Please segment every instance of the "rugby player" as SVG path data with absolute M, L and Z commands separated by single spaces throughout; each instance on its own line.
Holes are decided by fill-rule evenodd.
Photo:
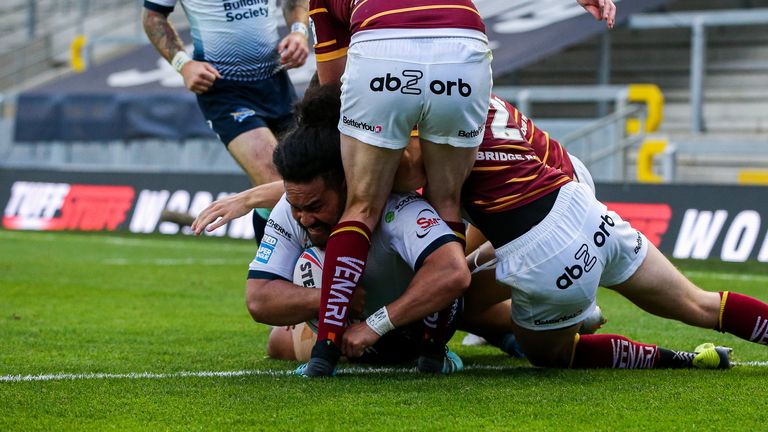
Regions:
M 418 126 L 427 181 L 423 194 L 460 238 L 464 235 L 459 198 L 462 183 L 469 173 L 480 141 L 492 84 L 491 54 L 480 14 L 470 0 L 447 1 L 423 0 L 369 0 L 358 2 L 343 0 L 310 0 L 310 16 L 315 28 L 317 71 L 321 83 L 342 83 L 342 107 L 338 126 L 341 133 L 342 154 L 348 190 L 344 213 L 329 240 L 323 274 L 323 298 L 319 316 L 318 339 L 306 371 L 307 376 L 327 376 L 340 355 L 339 343 L 345 329 L 333 315 L 327 301 L 334 282 L 356 287 L 354 279 L 337 275 L 353 275 L 344 262 L 353 259 L 365 266 L 372 231 L 380 217 L 412 128 Z M 611 0 L 579 0 L 591 13 L 613 25 L 615 9 Z M 425 350 L 424 356 L 441 356 L 441 330 L 445 325 L 437 324 L 433 349 Z M 438 321 L 443 323 L 449 311 L 444 311 Z M 349 296 L 341 296 L 340 301 L 349 302 Z
M 598 284 L 613 289 L 648 312 L 696 326 L 730 333 L 743 339 L 767 344 L 768 305 L 753 298 L 732 292 L 706 292 L 690 282 L 640 233 L 598 201 L 588 187 L 574 181 L 562 172 L 544 163 L 530 146 L 532 130 L 504 133 L 521 126 L 510 120 L 513 107 L 498 98 L 492 104 L 475 167 L 464 185 L 462 199 L 473 224 L 490 240 L 498 260 L 496 275 L 498 282 L 511 287 L 513 327 L 519 343 L 532 363 L 537 366 L 587 368 L 603 367 L 624 368 L 645 368 L 679 366 L 729 367 L 730 349 L 705 343 L 693 353 L 680 353 L 633 341 L 619 335 L 604 334 L 579 336 L 577 332 L 582 320 L 593 311 Z M 524 139 L 511 139 L 517 133 Z
M 531 182 L 539 175 L 560 180 L 563 176 L 562 172 L 542 163 L 542 159 L 534 149 L 544 150 L 545 155 L 549 149 L 552 164 L 564 164 L 556 158 L 568 159 L 567 153 L 560 153 L 560 145 L 543 134 L 545 146 L 531 145 L 535 140 L 535 125 L 519 113 L 509 104 L 499 98 L 494 98 L 488 117 L 489 133 L 485 135 L 482 151 L 505 151 L 512 150 L 516 152 L 501 156 L 492 157 L 485 155 L 478 157 L 478 168 L 486 167 L 475 172 L 504 172 L 503 181 L 517 178 L 530 179 L 511 183 L 529 183 L 522 189 L 522 196 L 542 185 Z M 660 348 L 654 345 L 638 344 L 618 335 L 582 335 L 579 340 L 584 344 L 578 351 L 578 361 L 560 366 L 587 367 L 697 367 L 711 368 L 729 366 L 729 351 L 724 348 L 705 345 L 697 352 L 683 352 Z M 364 353 L 366 348 L 373 346 L 379 341 L 379 336 L 368 323 L 353 324 L 343 338 L 344 353 L 351 357 Z M 507 312 L 497 313 L 505 307 L 501 302 L 509 298 L 509 294 L 500 294 L 498 290 L 487 289 L 479 294 L 485 305 L 491 305 L 484 310 L 486 322 L 495 322 L 501 329 L 505 322 L 509 324 Z M 545 331 L 535 334 L 544 340 L 539 341 L 529 334 L 525 333 L 529 338 L 529 343 L 538 346 L 546 345 L 551 337 L 563 332 L 557 328 L 554 332 Z M 566 330 L 573 331 L 570 347 L 573 347 L 573 336 L 584 318 L 594 311 L 594 291 L 586 312 L 574 317 L 565 317 L 572 320 L 576 317 L 577 324 Z M 573 266 L 567 274 L 579 274 L 579 278 L 603 263 L 588 259 L 591 266 L 588 271 L 584 268 L 578 273 Z M 555 366 L 558 364 L 545 362 L 538 351 L 533 350 L 534 355 L 533 364 L 541 366 Z M 201 228 L 219 218 L 208 214 L 200 219 Z M 584 200 L 596 202 L 591 190 L 582 185 L 578 185 L 587 196 Z M 514 167 L 516 160 L 529 166 L 523 177 L 514 177 L 521 174 L 520 168 Z M 543 309 L 552 304 L 562 304 L 563 299 L 554 299 L 551 303 L 533 304 Z M 477 322 L 472 332 L 482 334 L 483 322 Z M 493 283 L 474 280 L 478 286 L 493 287 Z M 525 213 L 519 213 L 521 224 L 531 220 Z M 615 288 L 632 300 L 638 302 L 629 292 Z M 496 162 L 505 161 L 494 166 L 481 163 L 485 161 Z M 536 281 L 533 276 L 524 279 L 534 286 Z M 518 294 L 515 298 L 522 298 L 528 307 L 532 302 Z M 548 280 L 546 275 L 540 275 L 540 283 L 545 284 Z M 694 294 L 717 294 L 704 292 L 694 287 Z M 467 294 L 467 306 L 472 302 L 468 299 L 474 293 L 471 289 Z M 494 129 L 489 126 L 495 122 L 503 127 Z M 621 221 L 615 213 L 610 220 Z M 316 296 L 308 307 L 316 306 Z M 496 236 L 507 231 L 492 231 Z M 547 250 L 558 251 L 559 247 L 553 247 Z M 751 300 L 751 305 L 756 305 L 760 302 Z M 473 266 L 479 262 L 471 258 Z M 505 320 L 498 324 L 500 315 Z M 512 291 L 513 297 L 517 291 L 514 287 Z M 517 324 L 513 324 L 517 330 L 521 327 Z M 536 261 L 535 255 L 531 255 L 532 260 Z M 569 177 L 565 183 L 572 183 Z M 602 349 L 588 349 L 594 346 Z M 498 237 L 490 237 L 493 242 Z M 506 264 L 503 260 L 500 269 Z M 510 310 L 507 303 L 505 311 Z M 541 291 L 547 291 L 546 285 Z M 586 356 L 595 356 L 591 360 Z M 536 232 L 534 227 L 530 232 Z M 481 263 L 487 258 L 481 258 Z M 513 199 L 500 201 L 507 202 Z M 547 232 L 553 229 L 549 227 Z
M 313 90 L 315 96 L 309 96 L 299 108 L 299 126 L 284 138 L 274 153 L 274 162 L 284 180 L 286 193 L 272 211 L 264 238 L 250 267 L 247 294 L 248 309 L 255 320 L 272 325 L 291 325 L 315 318 L 320 304 L 320 290 L 295 286 L 291 281 L 297 257 L 309 246 L 324 247 L 343 210 L 346 185 L 341 159 L 338 133 L 335 128 L 340 101 L 337 87 L 327 86 Z M 372 236 L 371 260 L 374 264 L 364 272 L 360 264 L 350 259 L 348 271 L 366 287 L 366 323 L 379 335 L 417 321 L 450 305 L 456 314 L 456 301 L 469 281 L 464 280 L 467 272 L 463 250 L 452 231 L 425 200 L 415 193 L 389 196 L 382 225 Z M 447 351 L 443 342 L 438 372 L 449 373 L 461 368 L 461 360 L 454 354 Z M 349 302 L 330 301 L 334 319 L 347 321 Z M 350 288 L 337 285 L 332 293 Z
M 303 66 L 308 56 L 307 0 L 282 0 L 282 9 L 285 20 L 291 32 L 281 40 L 278 35 L 275 1 L 262 1 L 256 6 L 249 6 L 248 2 L 208 0 L 144 0 L 143 26 L 150 42 L 169 63 L 182 75 L 186 87 L 197 95 L 198 104 L 206 120 L 235 160 L 243 168 L 253 186 L 280 180 L 270 158 L 276 143 L 275 134 L 280 134 L 293 126 L 292 105 L 297 97 L 285 69 Z M 177 2 L 181 3 L 189 20 L 195 49 L 191 59 L 186 52 L 176 31 L 168 19 Z M 264 227 L 266 212 L 254 211 L 253 222 L 256 239 L 260 238 Z M 184 225 L 183 214 L 165 211 L 163 216 Z

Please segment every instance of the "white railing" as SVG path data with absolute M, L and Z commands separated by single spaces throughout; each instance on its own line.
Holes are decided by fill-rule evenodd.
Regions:
M 758 9 L 683 12 L 652 14 L 641 14 L 630 16 L 629 21 L 629 27 L 633 29 L 649 29 L 691 27 L 690 89 L 691 109 L 691 120 L 690 131 L 696 133 L 703 132 L 705 128 L 703 117 L 703 98 L 707 51 L 706 28 L 718 26 L 739 26 L 768 24 L 768 9 Z

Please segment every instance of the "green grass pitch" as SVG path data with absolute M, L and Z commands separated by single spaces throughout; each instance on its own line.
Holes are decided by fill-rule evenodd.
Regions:
M 265 359 L 266 326 L 252 323 L 244 304 L 244 279 L 255 249 L 251 242 L 209 238 L 0 231 L 0 431 L 55 430 L 404 430 L 609 431 L 642 430 L 752 431 L 768 429 L 766 407 L 768 384 L 768 349 L 708 330 L 692 328 L 645 314 L 617 294 L 601 288 L 599 301 L 610 321 L 601 332 L 620 333 L 633 339 L 687 350 L 706 340 L 733 347 L 737 366 L 728 371 L 676 370 L 643 371 L 611 370 L 588 371 L 532 369 L 524 360 L 509 359 L 490 347 L 461 347 L 461 333 L 451 342 L 469 369 L 450 377 L 425 377 L 404 369 L 347 369 L 334 379 L 308 380 L 289 375 L 296 364 Z M 676 263 L 698 284 L 708 290 L 730 289 L 768 301 L 768 266 L 759 263 L 733 264 L 688 261 Z

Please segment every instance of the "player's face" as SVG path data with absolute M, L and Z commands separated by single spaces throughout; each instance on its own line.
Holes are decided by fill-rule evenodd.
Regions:
M 343 194 L 333 188 L 327 186 L 323 178 L 319 177 L 308 183 L 299 183 L 285 182 L 286 196 L 287 200 L 291 206 L 292 215 L 308 233 L 313 245 L 320 247 L 324 247 L 333 228 L 338 222 L 342 214 L 344 206 Z

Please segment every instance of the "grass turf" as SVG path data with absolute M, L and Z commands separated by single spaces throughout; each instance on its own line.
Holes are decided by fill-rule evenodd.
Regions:
M 400 370 L 392 371 L 343 373 L 335 379 L 305 380 L 287 374 L 296 364 L 265 359 L 267 327 L 253 323 L 245 310 L 243 296 L 246 268 L 255 250 L 253 243 L 217 238 L 202 238 L 0 231 L 0 377 L 48 374 L 126 374 L 144 372 L 168 375 L 162 378 L 98 378 L 39 381 L 0 381 L 0 430 L 231 429 L 290 430 L 510 430 L 763 430 L 768 419 L 765 409 L 768 365 L 740 365 L 729 371 L 672 370 L 636 371 L 617 370 L 582 371 L 533 369 L 523 360 L 508 359 L 490 347 L 460 347 L 461 334 L 451 343 L 470 369 L 451 377 L 426 377 Z M 600 290 L 599 301 L 610 321 L 601 332 L 620 333 L 636 340 L 687 350 L 706 340 L 733 347 L 736 361 L 768 362 L 767 349 L 735 338 L 650 316 L 609 290 Z M 768 274 L 764 263 L 730 264 L 692 261 L 678 263 L 696 283 L 708 290 L 732 289 L 768 301 Z M 224 377 L 180 376 L 181 371 L 249 371 L 244 375 Z

